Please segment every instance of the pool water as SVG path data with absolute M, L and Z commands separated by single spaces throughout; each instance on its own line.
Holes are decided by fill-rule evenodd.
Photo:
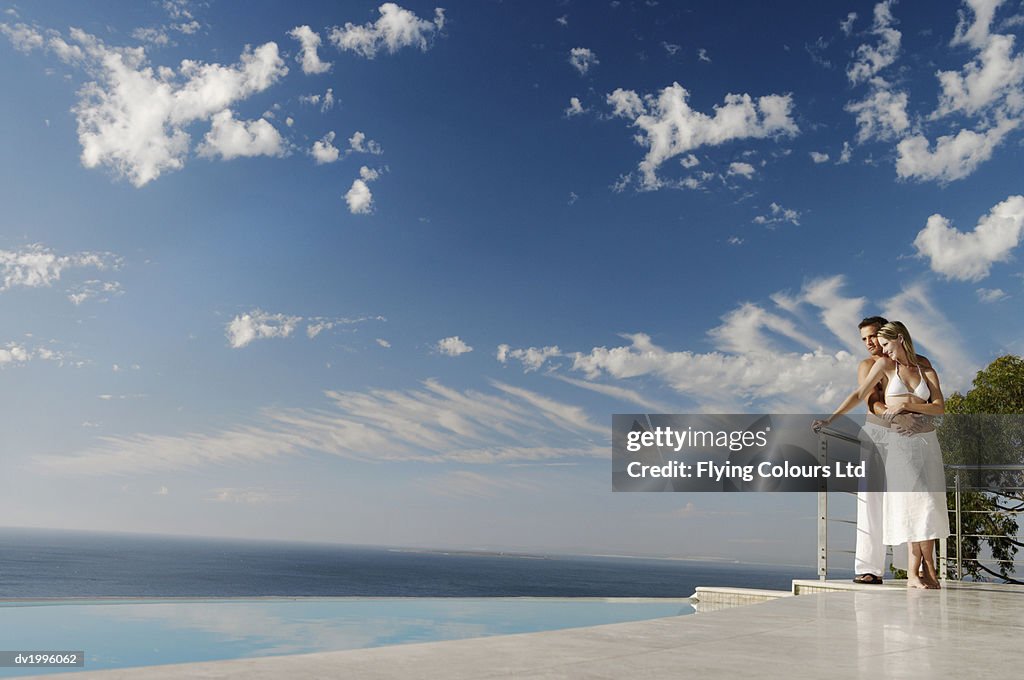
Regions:
M 610 599 L 504 598 L 264 598 L 222 600 L 101 600 L 0 602 L 0 650 L 84 650 L 85 668 L 90 670 L 330 651 L 560 629 L 691 614 L 694 610 L 686 600 Z M 74 671 L 70 669 L 24 669 L 0 668 L 0 677 Z

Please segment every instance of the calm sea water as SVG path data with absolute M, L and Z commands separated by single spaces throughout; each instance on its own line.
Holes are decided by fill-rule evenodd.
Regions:
M 0 529 L 0 598 L 49 597 L 183 597 L 328 596 L 401 597 L 688 597 L 698 585 L 788 589 L 793 578 L 815 578 L 814 568 L 626 558 L 412 551 L 353 547 L 19 529 Z

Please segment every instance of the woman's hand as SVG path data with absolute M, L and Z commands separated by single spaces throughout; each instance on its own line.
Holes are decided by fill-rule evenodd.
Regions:
M 884 419 L 891 422 L 895 417 L 907 411 L 901 403 L 900 405 L 888 406 L 887 407 L 883 416 Z

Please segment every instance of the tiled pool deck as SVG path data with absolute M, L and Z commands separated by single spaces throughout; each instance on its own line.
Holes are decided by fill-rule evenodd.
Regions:
M 768 602 L 694 615 L 557 631 L 302 655 L 75 673 L 74 678 L 159 680 L 185 678 L 309 679 L 314 678 L 442 678 L 455 680 L 467 678 L 668 678 L 681 676 L 703 678 L 766 677 L 807 678 L 887 678 L 1014 677 L 1024 664 L 1024 587 L 983 584 L 949 584 L 941 591 L 908 590 L 901 585 L 890 584 L 776 599 Z

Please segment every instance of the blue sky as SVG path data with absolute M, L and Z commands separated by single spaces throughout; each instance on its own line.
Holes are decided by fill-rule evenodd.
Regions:
M 878 312 L 904 321 L 939 370 L 945 392 L 968 387 L 973 373 L 1003 353 L 1022 353 L 1020 241 L 1024 235 L 1021 160 L 1024 131 L 1024 6 L 999 1 L 801 4 L 631 2 L 433 3 L 225 3 L 175 2 L 6 4 L 0 11 L 0 140 L 5 151 L 0 167 L 0 422 L 6 464 L 0 506 L 5 524 L 435 547 L 510 548 L 779 560 L 813 556 L 813 499 L 799 495 L 611 494 L 609 416 L 617 412 L 814 412 L 831 410 L 854 382 L 860 318 Z

